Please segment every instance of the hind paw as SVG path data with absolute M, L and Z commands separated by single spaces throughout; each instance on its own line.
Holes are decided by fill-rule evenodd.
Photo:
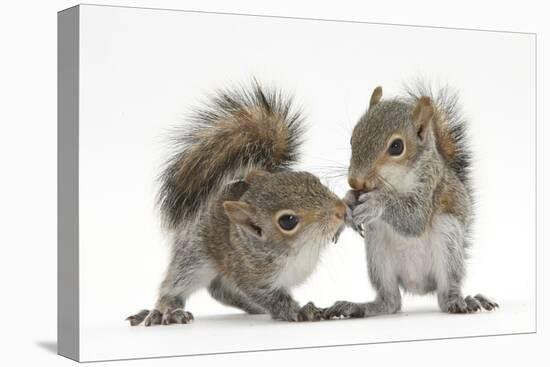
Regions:
M 499 307 L 497 303 L 480 294 L 473 297 L 468 295 L 466 298 L 456 297 L 448 301 L 446 305 L 446 311 L 450 313 L 475 313 L 484 310 L 491 311 Z
M 469 312 L 468 307 L 468 305 L 464 298 L 460 297 L 456 297 L 448 301 L 447 306 L 447 312 L 455 314 L 462 314 L 467 313 Z
M 499 307 L 498 303 L 495 302 L 489 299 L 480 293 L 473 297 L 478 301 L 482 308 L 488 311 L 491 311 Z

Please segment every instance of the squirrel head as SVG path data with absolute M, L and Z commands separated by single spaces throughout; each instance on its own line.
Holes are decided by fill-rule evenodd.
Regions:
M 373 91 L 368 109 L 354 128 L 351 140 L 352 155 L 348 178 L 348 182 L 352 189 L 360 191 L 371 191 L 387 186 L 399 191 L 407 191 L 416 179 L 417 173 L 414 168 L 422 155 L 433 147 L 432 121 L 434 117 L 434 107 L 430 98 L 424 96 L 417 99 L 416 104 L 400 99 L 394 99 L 382 101 L 382 88 L 379 86 Z
M 239 233 L 254 241 L 260 241 L 286 245 L 290 247 L 297 247 L 302 244 L 314 241 L 329 242 L 343 226 L 346 207 L 343 201 L 322 184 L 316 176 L 306 172 L 282 171 L 272 173 L 254 170 L 244 179 L 250 186 L 238 201 L 224 201 L 223 206 L 225 213 L 231 222 L 239 229 Z

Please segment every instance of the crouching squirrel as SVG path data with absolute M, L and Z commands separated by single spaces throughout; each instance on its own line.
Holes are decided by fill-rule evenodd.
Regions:
M 462 288 L 473 217 L 472 190 L 469 171 L 471 154 L 468 148 L 465 123 L 457 106 L 457 94 L 444 87 L 434 95 L 426 85 L 407 89 L 406 97 L 382 100 L 382 87 L 377 87 L 372 94 L 369 107 L 354 128 L 351 140 L 352 155 L 347 180 L 352 189 L 344 199 L 352 209 L 352 218 L 355 228 L 362 228 L 365 243 L 369 278 L 377 293 L 375 300 L 367 303 L 338 302 L 324 311 L 324 317 L 367 317 L 380 314 L 395 313 L 401 309 L 401 290 L 417 294 L 436 293 L 439 306 L 442 311 L 452 313 L 468 313 L 483 309 L 492 310 L 499 305 L 481 294 L 463 297 Z
M 310 173 L 293 171 L 290 166 L 297 161 L 303 129 L 303 118 L 287 97 L 277 90 L 265 90 L 255 81 L 250 87 L 219 91 L 205 107 L 197 110 L 175 139 L 176 151 L 167 164 L 160 179 L 159 203 L 163 223 L 171 238 L 171 257 L 165 277 L 160 286 L 158 299 L 153 310 L 144 310 L 127 318 L 131 325 L 184 324 L 193 321 L 193 315 L 185 309 L 186 299 L 196 290 L 207 287 L 212 297 L 224 304 L 239 308 L 251 314 L 268 313 L 275 319 L 290 321 L 312 321 L 321 319 L 323 313 L 311 302 L 302 307 L 290 296 L 289 289 L 303 282 L 314 270 L 324 246 L 342 231 L 347 208 L 343 201 L 322 184 L 318 178 Z

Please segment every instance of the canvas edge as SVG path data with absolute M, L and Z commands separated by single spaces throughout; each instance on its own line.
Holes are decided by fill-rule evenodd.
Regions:
M 57 97 L 58 125 L 57 133 L 58 193 L 58 226 L 57 283 L 57 342 L 58 354 L 77 361 L 80 359 L 79 296 L 79 215 L 78 203 L 79 193 L 78 167 L 79 159 L 78 148 L 79 136 L 78 132 L 79 118 L 79 36 L 80 10 L 79 5 L 59 12 L 57 16 L 58 34 L 57 32 L 58 47 L 57 73 L 58 93 Z

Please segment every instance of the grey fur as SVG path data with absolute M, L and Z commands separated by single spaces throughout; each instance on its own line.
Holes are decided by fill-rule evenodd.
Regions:
M 223 304 L 241 309 L 250 314 L 265 314 L 267 311 L 252 301 L 242 292 L 226 280 L 221 276 L 218 276 L 209 284 L 208 290 L 211 296 Z
M 185 309 L 185 302 L 194 291 L 207 287 L 212 297 L 224 304 L 239 308 L 251 314 L 269 313 L 274 319 L 288 321 L 315 321 L 321 319 L 322 312 L 310 302 L 302 307 L 290 295 L 289 289 L 305 280 L 313 271 L 323 247 L 342 230 L 346 205 L 311 173 L 290 171 L 290 166 L 296 159 L 302 129 L 300 115 L 290 112 L 291 101 L 283 99 L 278 91 L 266 92 L 255 82 L 250 90 L 220 92 L 206 109 L 196 113 L 196 118 L 190 121 L 189 131 L 180 136 L 180 151 L 171 158 L 164 173 L 159 197 L 165 226 L 172 236 L 171 259 L 159 290 L 159 297 L 153 310 L 143 310 L 127 319 L 133 325 L 185 324 L 193 321 L 193 315 Z M 300 220 L 295 231 L 285 232 L 277 223 L 281 213 L 291 213 Z
M 352 317 L 364 317 L 398 312 L 401 308 L 401 289 L 418 294 L 436 293 L 440 310 L 452 313 L 476 312 L 481 309 L 491 310 L 499 306 L 485 297 L 464 297 L 461 290 L 466 272 L 465 266 L 473 216 L 472 200 L 473 195 L 469 177 L 470 153 L 466 140 L 465 124 L 457 105 L 458 97 L 445 88 L 436 94 L 421 84 L 415 89 L 408 88 L 407 96 L 384 101 L 373 97 L 382 90 L 375 90 L 370 107 L 355 127 L 351 141 L 352 153 L 350 168 L 350 185 L 365 185 L 366 189 L 351 190 L 344 199 L 352 211 L 352 223 L 365 237 L 369 279 L 377 293 L 376 300 L 367 303 L 337 302 L 323 313 L 325 318 Z M 396 136 L 404 140 L 406 148 L 400 157 L 389 157 L 386 148 Z M 425 121 L 421 118 L 423 112 L 430 118 Z

